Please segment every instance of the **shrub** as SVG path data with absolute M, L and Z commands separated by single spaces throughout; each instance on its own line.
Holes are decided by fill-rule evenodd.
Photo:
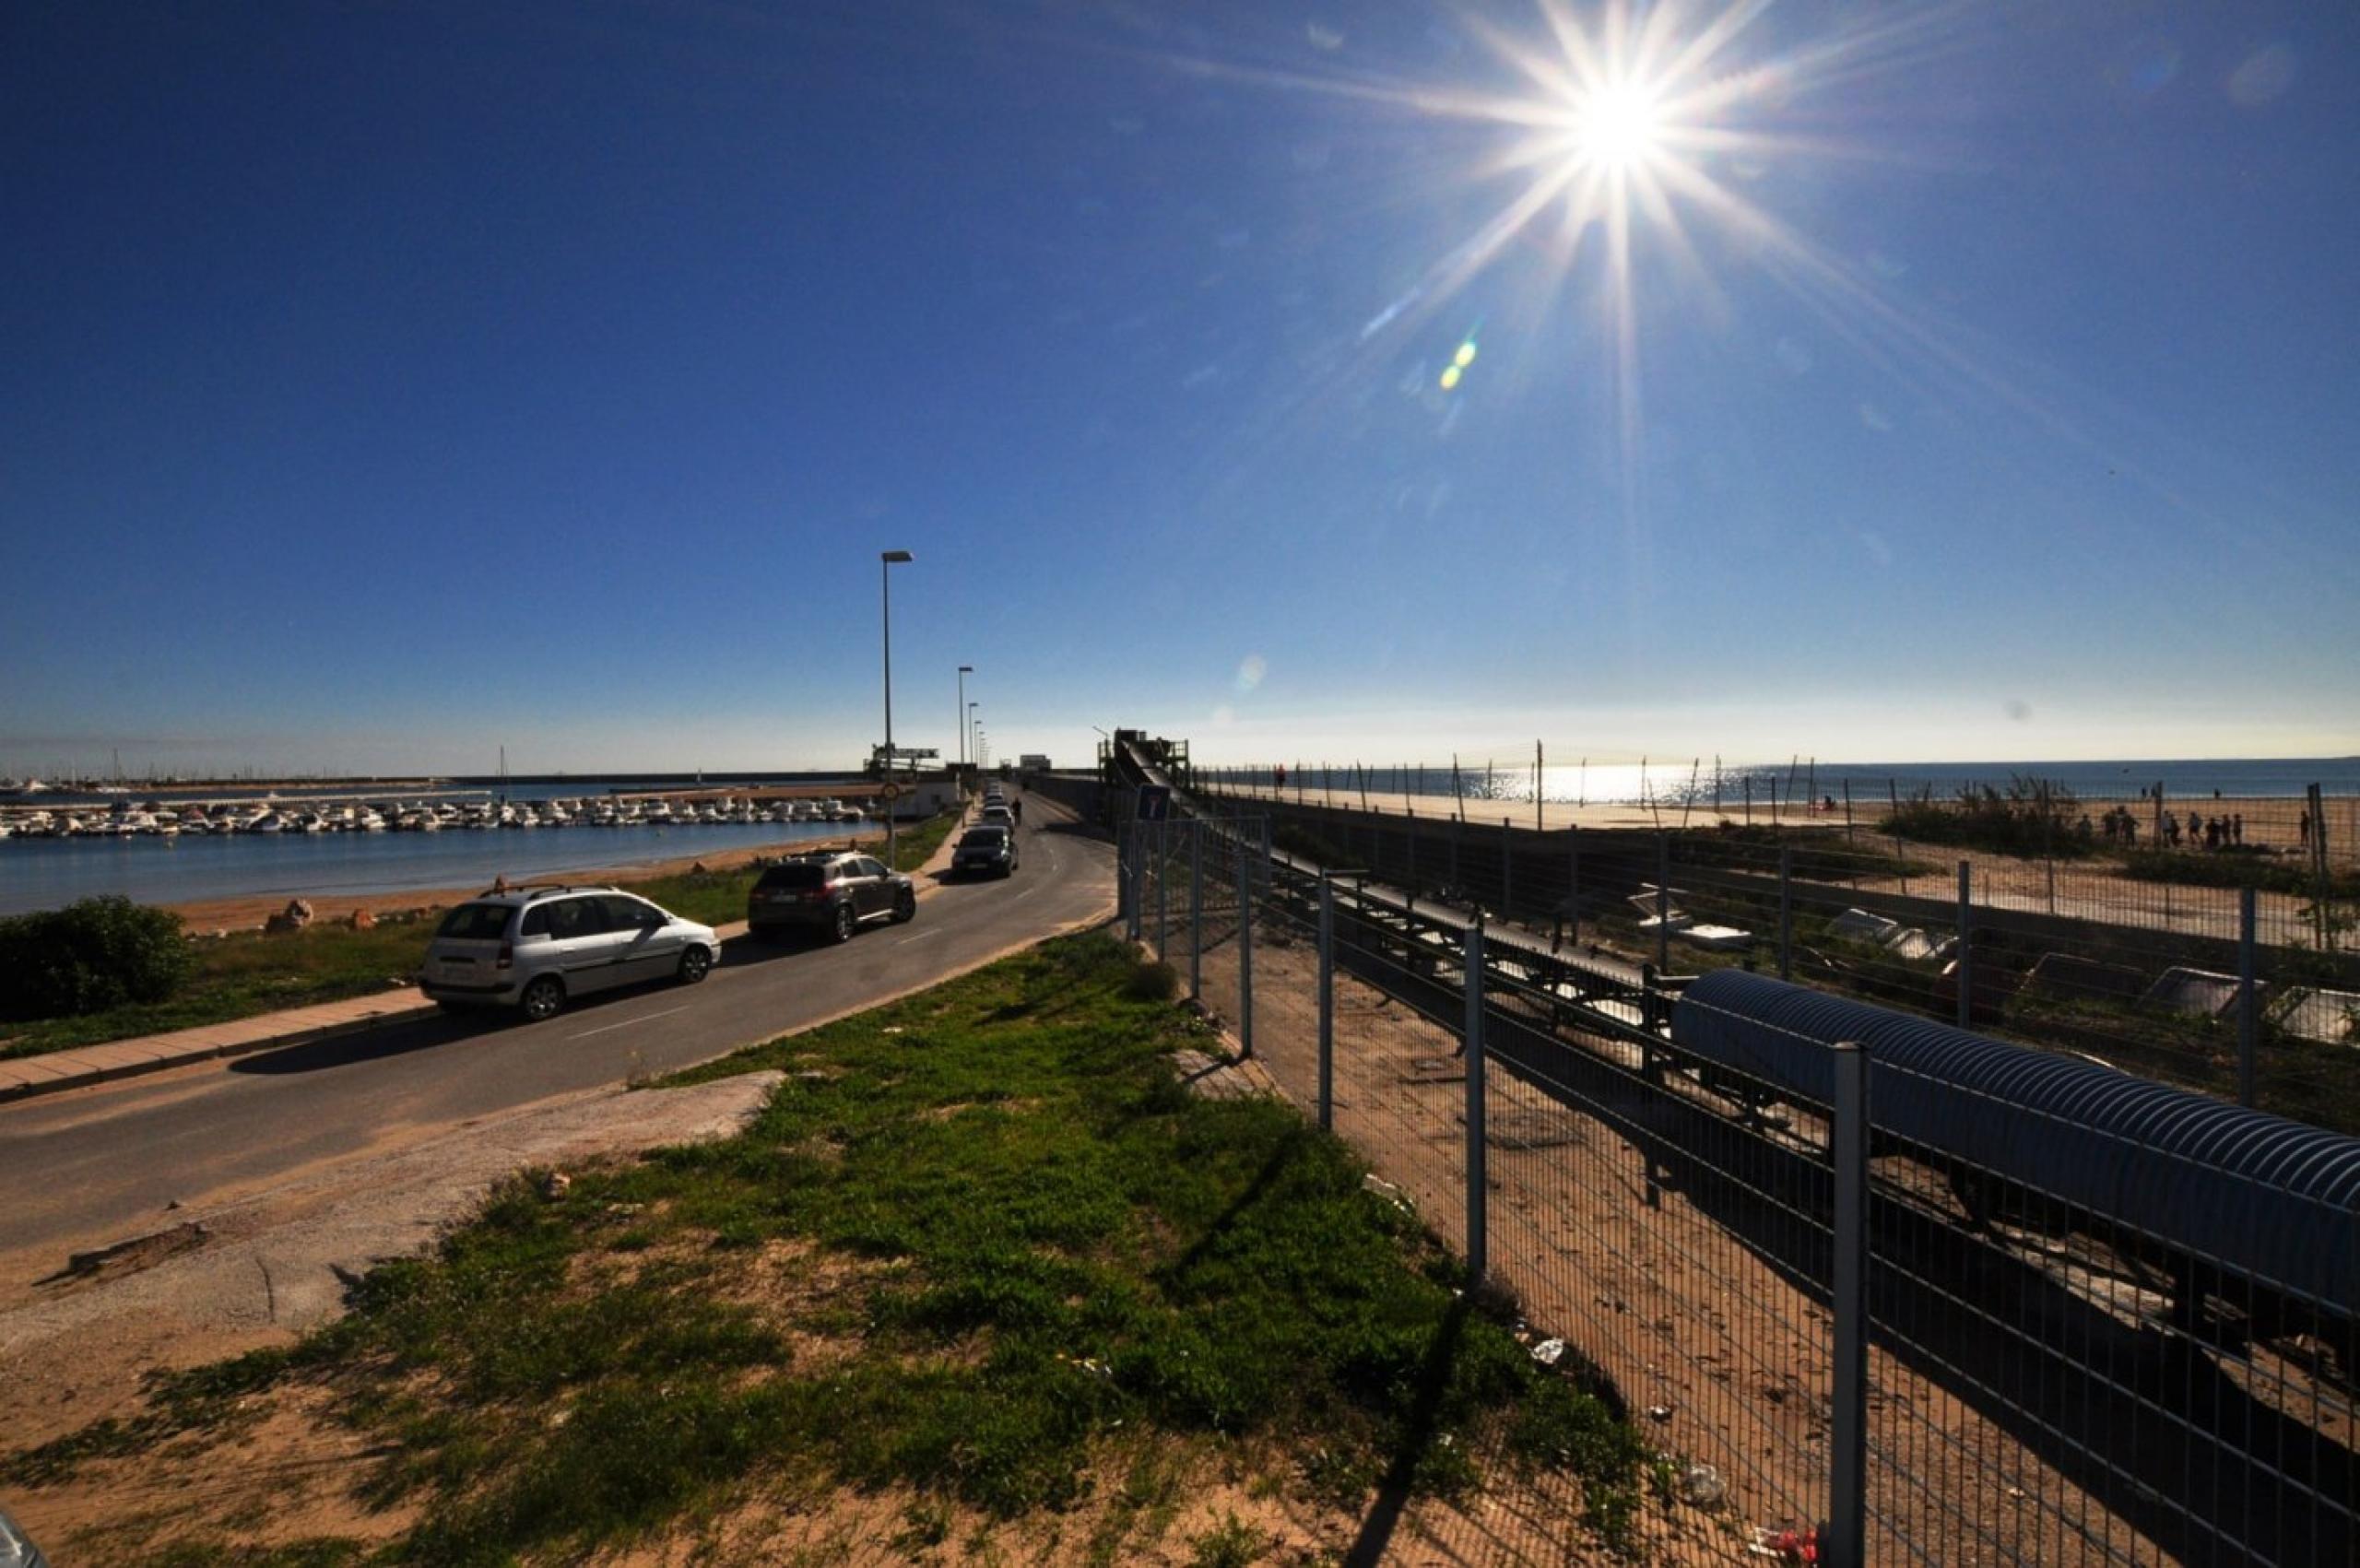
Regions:
M 0 920 L 0 1018 L 17 1020 L 78 1015 L 135 1002 L 165 1001 L 190 973 L 194 961 L 177 914 L 136 904 L 121 895 L 85 899 L 66 907 Z
M 1142 961 L 1134 968 L 1127 979 L 1126 988 L 1129 996 L 1136 999 L 1150 1001 L 1170 1001 L 1177 995 L 1179 984 L 1177 973 L 1170 963 L 1159 961 Z

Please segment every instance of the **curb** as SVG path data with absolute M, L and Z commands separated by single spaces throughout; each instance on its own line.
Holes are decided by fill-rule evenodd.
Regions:
M 137 1042 L 118 1042 L 0 1062 L 0 1079 L 21 1071 L 46 1072 L 46 1077 L 25 1077 L 15 1082 L 0 1081 L 0 1103 L 149 1074 L 195 1063 L 326 1040 L 386 1025 L 435 1015 L 437 1008 L 431 1003 L 411 1003 L 343 1020 L 238 1041 L 166 1051 L 148 1046 L 146 1060 L 134 1057 L 94 1065 L 84 1059 L 84 1053 L 114 1052 L 139 1045 Z
M 0 1104 L 158 1072 L 189 1065 L 320 1042 L 385 1026 L 438 1016 L 439 1008 L 431 1002 L 407 1001 L 346 1020 L 258 1035 L 254 1038 L 171 1049 L 136 1038 L 0 1061 Z M 715 926 L 716 934 L 725 943 L 745 934 L 745 921 Z M 107 1060 L 89 1060 L 102 1053 Z

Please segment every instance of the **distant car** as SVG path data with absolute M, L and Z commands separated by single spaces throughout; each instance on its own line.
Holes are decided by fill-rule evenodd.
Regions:
M 1011 876 L 1018 867 L 1018 853 L 1015 835 L 1009 829 L 996 825 L 982 825 L 967 830 L 954 851 L 950 868 L 954 874 Z
M 860 925 L 882 919 L 903 924 L 914 918 L 916 911 L 915 884 L 910 877 L 891 871 L 872 856 L 837 852 L 793 857 L 764 871 L 749 895 L 748 921 L 753 935 L 772 938 L 793 931 L 816 932 L 838 942 L 849 940 Z
M 987 805 L 981 813 L 978 821 L 978 826 L 996 826 L 1007 829 L 1012 836 L 1017 824 L 1013 814 L 1009 808 L 1003 805 Z
M 677 917 L 652 902 L 610 887 L 537 886 L 490 892 L 451 910 L 431 940 L 419 978 L 422 992 L 448 1010 L 484 1006 L 515 1007 L 536 1022 L 555 1016 L 574 997 L 615 987 L 669 977 L 690 984 L 702 980 L 722 956 L 720 939 L 713 928 Z
M 0 1564 L 7 1568 L 47 1568 L 48 1561 L 39 1547 L 29 1539 L 4 1510 L 0 1510 Z

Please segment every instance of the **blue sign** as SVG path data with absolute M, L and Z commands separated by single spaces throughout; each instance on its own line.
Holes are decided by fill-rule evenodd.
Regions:
M 1160 821 L 1169 819 L 1172 791 L 1168 786 L 1147 785 L 1138 791 L 1137 819 Z

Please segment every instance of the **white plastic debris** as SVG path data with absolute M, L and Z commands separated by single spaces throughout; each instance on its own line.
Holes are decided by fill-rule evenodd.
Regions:
M 1535 1361 L 1545 1366 L 1554 1366 L 1564 1353 L 1566 1347 L 1564 1339 L 1552 1338 L 1542 1341 L 1531 1349 L 1530 1353 Z

